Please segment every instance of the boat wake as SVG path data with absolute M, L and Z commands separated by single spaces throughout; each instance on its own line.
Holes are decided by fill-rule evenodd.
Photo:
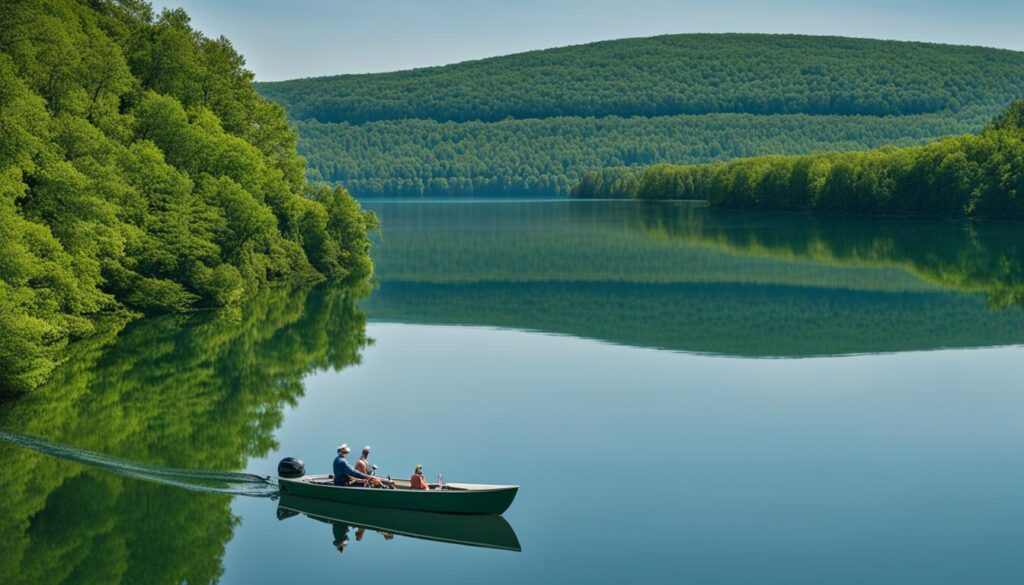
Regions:
M 0 440 L 4 441 L 48 455 L 81 463 L 106 470 L 126 477 L 178 487 L 194 491 L 256 497 L 274 497 L 278 495 L 278 486 L 270 477 L 238 472 L 170 468 L 139 463 L 61 444 L 37 437 L 0 432 Z

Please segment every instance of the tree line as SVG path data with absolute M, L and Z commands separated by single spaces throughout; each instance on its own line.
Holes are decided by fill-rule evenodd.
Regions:
M 298 151 L 308 159 L 309 179 L 344 185 L 358 196 L 535 196 L 568 195 L 588 171 L 602 167 L 648 165 L 659 162 L 696 163 L 773 153 L 794 154 L 830 150 L 861 150 L 889 144 L 914 145 L 945 135 L 959 134 L 980 128 L 992 115 L 987 109 L 964 109 L 957 116 L 930 114 L 897 117 L 722 114 L 622 118 L 618 117 L 594 118 L 568 117 L 490 122 L 439 122 L 431 120 L 398 120 L 359 124 L 294 121 L 299 134 Z
M 642 199 L 705 199 L 716 207 L 793 210 L 810 210 L 840 213 L 914 215 L 1024 220 L 1024 100 L 1014 102 L 978 134 L 951 137 L 916 147 L 887 147 L 870 151 L 839 153 L 834 152 L 797 156 L 764 156 L 706 165 L 656 165 L 643 169 L 606 169 L 588 174 L 574 190 L 577 197 L 628 197 Z
M 38 387 L 62 358 L 66 343 L 93 333 L 95 316 L 118 310 L 159 312 L 232 305 L 264 284 L 283 280 L 358 277 L 371 272 L 367 231 L 377 224 L 344 190 L 306 185 L 304 160 L 295 151 L 296 137 L 279 106 L 257 95 L 243 60 L 226 38 L 209 39 L 193 29 L 184 10 L 165 10 L 157 15 L 145 1 L 10 0 L 0 14 L 0 228 L 0 394 Z

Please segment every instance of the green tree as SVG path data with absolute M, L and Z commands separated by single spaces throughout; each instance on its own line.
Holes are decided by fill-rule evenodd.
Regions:
M 923 146 L 902 148 L 886 147 L 872 151 L 837 153 L 833 152 L 790 157 L 764 156 L 707 165 L 653 165 L 640 172 L 634 169 L 610 169 L 589 174 L 577 186 L 576 195 L 584 197 L 626 197 L 646 199 L 673 199 L 701 197 L 722 208 L 798 209 L 838 213 L 969 217 L 983 219 L 1024 219 L 1024 100 L 1014 102 L 979 134 L 945 138 Z
M 183 10 L 166 10 L 155 16 L 148 3 L 132 0 L 84 3 L 71 0 L 10 0 L 0 12 L 0 180 L 0 307 L 0 394 L 22 392 L 40 384 L 63 357 L 67 344 L 94 331 L 92 321 L 114 311 L 160 312 L 235 305 L 267 283 L 370 274 L 368 230 L 376 225 L 342 189 L 322 202 L 307 197 L 303 159 L 295 152 L 296 139 L 280 107 L 258 96 L 242 59 L 226 39 L 209 39 L 192 29 Z M 310 212 L 324 221 L 299 225 Z M 318 273 L 307 255 L 317 253 Z

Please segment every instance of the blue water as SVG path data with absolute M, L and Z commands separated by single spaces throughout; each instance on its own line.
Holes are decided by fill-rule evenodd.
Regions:
M 321 583 L 381 579 L 415 583 L 697 583 L 1006 584 L 1024 582 L 1024 236 L 1018 226 L 919 221 L 846 220 L 733 213 L 670 204 L 644 205 L 633 202 L 373 202 L 383 222 L 375 286 L 265 291 L 237 311 L 146 319 L 77 346 L 46 388 L 31 397 L 0 406 L 0 490 L 0 583 Z M 521 553 L 367 532 L 338 553 L 333 526 L 302 515 L 280 519 L 274 499 L 230 494 L 265 492 L 263 483 L 241 474 L 271 475 L 282 456 L 302 457 L 311 472 L 328 472 L 336 444 L 369 445 L 380 473 L 405 478 L 421 463 L 430 479 L 520 485 L 518 497 L 504 516 L 520 541 Z
M 296 558 L 313 576 L 355 571 L 424 582 L 514 582 L 889 583 L 1016 583 L 1024 573 L 1023 449 L 1024 350 L 1010 348 L 795 360 L 761 360 L 708 357 L 625 347 L 567 337 L 480 328 L 372 324 L 368 330 L 377 343 L 365 351 L 361 367 L 307 379 L 307 398 L 287 415 L 278 435 L 283 448 L 250 463 L 249 470 L 268 469 L 281 455 L 298 454 L 325 470 L 336 442 L 370 443 L 380 470 L 401 473 L 419 463 L 449 479 L 521 484 L 521 493 L 506 516 L 523 544 L 519 554 L 397 538 L 389 543 L 372 533 L 339 556 L 331 545 L 330 527 L 298 517 L 278 523 L 262 501 L 236 498 L 232 509 L 244 519 L 225 555 L 226 582 L 248 582 L 284 569 L 271 559 Z

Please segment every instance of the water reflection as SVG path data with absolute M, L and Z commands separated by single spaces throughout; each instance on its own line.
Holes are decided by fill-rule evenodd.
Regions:
M 165 468 L 213 470 L 240 470 L 249 458 L 262 455 L 276 446 L 274 435 L 287 406 L 296 404 L 303 394 L 302 379 L 313 370 L 338 369 L 357 363 L 366 344 L 365 317 L 355 303 L 366 288 L 324 288 L 266 291 L 240 310 L 143 320 L 80 344 L 47 386 L 26 399 L 2 405 L 0 427 L 8 433 L 44 438 L 113 457 Z M 174 486 L 143 482 L 69 460 L 51 457 L 7 442 L 0 442 L 0 492 L 0 572 L 5 583 L 213 583 L 222 575 L 221 557 L 239 521 L 231 512 L 229 495 L 190 492 Z
M 371 202 L 386 227 L 385 239 L 376 251 L 379 288 L 363 305 L 373 321 L 496 326 L 567 334 L 630 345 L 729 355 L 791 357 L 1024 344 L 1024 233 L 1016 226 L 927 221 L 843 220 L 788 214 L 755 214 L 714 210 L 680 203 L 588 202 L 492 203 Z
M 293 565 L 279 559 L 301 558 L 310 581 L 337 576 L 338 558 L 388 565 L 397 580 L 463 578 L 488 582 L 679 580 L 798 582 L 813 573 L 851 582 L 975 582 L 983 566 L 990 582 L 1019 582 L 1022 477 L 1014 463 L 1020 451 L 1020 349 L 788 360 L 707 359 L 520 332 L 375 324 L 382 343 L 367 349 L 366 321 L 355 289 L 269 290 L 238 313 L 207 313 L 110 326 L 105 334 L 74 347 L 74 354 L 43 392 L 0 407 L 0 429 L 162 468 L 267 471 L 285 454 L 322 452 L 324 465 L 337 438 L 339 413 L 373 413 L 346 418 L 345 437 L 364 437 L 412 468 L 415 444 L 441 456 L 446 475 L 525 482 L 518 506 L 509 515 L 530 545 L 524 555 L 431 545 L 421 539 L 520 550 L 516 534 L 502 518 L 439 522 L 281 501 L 281 513 L 311 516 L 277 522 L 267 502 L 144 482 L 0 442 L 0 582 L 47 583 L 211 583 L 294 579 Z M 386 224 L 384 244 L 377 250 L 382 284 L 362 305 L 377 320 L 510 326 L 642 345 L 730 355 L 782 356 L 984 346 L 1024 342 L 1019 304 L 1021 236 L 1013 228 L 945 223 L 876 224 L 791 217 L 760 217 L 636 203 L 376 204 Z M 608 502 L 621 501 L 623 484 L 584 480 L 611 461 L 658 472 L 660 481 L 640 485 L 627 520 L 609 538 Z M 561 459 L 538 474 L 538 458 L 556 446 Z M 325 547 L 349 539 L 342 557 Z
M 1019 225 L 963 222 L 957 221 L 821 217 L 803 214 L 771 214 L 703 209 L 677 203 L 637 205 L 635 223 L 658 240 L 710 247 L 737 254 L 787 260 L 810 260 L 823 265 L 874 268 L 898 268 L 940 287 L 954 291 L 984 293 L 993 308 L 1016 306 L 1024 309 L 1024 233 Z
M 353 529 L 355 541 L 360 541 L 367 530 L 378 533 L 386 540 L 390 540 L 395 534 L 419 539 L 520 552 L 521 547 L 515 532 L 503 517 L 491 515 L 455 515 L 349 505 L 283 494 L 278 509 L 278 518 L 283 520 L 301 513 L 312 519 L 332 525 L 333 545 L 342 552 L 351 541 L 348 533 Z

